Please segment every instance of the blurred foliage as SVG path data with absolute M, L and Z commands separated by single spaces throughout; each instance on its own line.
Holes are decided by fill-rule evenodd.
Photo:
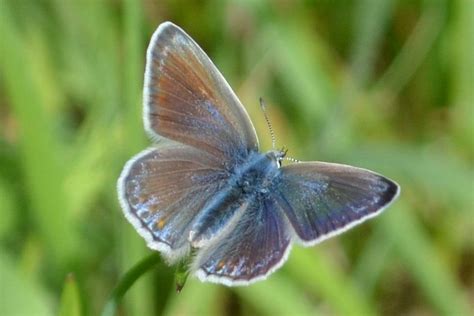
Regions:
M 288 146 L 290 156 L 303 160 L 323 160 L 351 164 L 376 170 L 398 181 L 402 187 L 402 197 L 382 216 L 337 238 L 307 250 L 296 246 L 285 266 L 267 280 L 248 287 L 234 288 L 202 283 L 191 277 L 180 295 L 174 292 L 173 269 L 162 264 L 138 281 L 125 296 L 119 315 L 399 315 L 472 315 L 474 298 L 474 32 L 474 1 L 340 0 L 217 1 L 49 0 L 0 0 L 0 315 L 96 315 L 102 310 L 112 289 L 126 271 L 151 252 L 122 215 L 116 196 L 116 180 L 126 160 L 150 143 L 144 135 L 141 118 L 141 94 L 145 52 L 149 38 L 159 23 L 169 19 L 184 28 L 208 53 L 236 91 L 254 121 L 264 150 L 270 148 L 270 137 L 257 102 L 260 95 L 266 100 L 279 145 Z

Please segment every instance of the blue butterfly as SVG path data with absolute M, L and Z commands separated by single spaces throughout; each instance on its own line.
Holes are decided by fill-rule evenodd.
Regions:
M 127 162 L 118 181 L 119 198 L 125 216 L 145 240 L 150 248 L 158 250 L 171 264 L 189 255 L 192 250 L 195 255 L 190 270 L 201 280 L 229 285 L 245 285 L 265 278 L 285 263 L 293 243 L 310 246 L 341 233 L 358 224 L 381 213 L 399 194 L 400 188 L 396 183 L 372 171 L 345 165 L 321 162 L 301 162 L 280 166 L 286 152 L 277 149 L 261 154 L 255 130 L 246 111 L 222 75 L 201 48 L 180 28 L 167 21 L 158 27 L 148 48 L 144 88 L 144 127 L 152 138 L 160 141 L 154 146 L 140 153 Z

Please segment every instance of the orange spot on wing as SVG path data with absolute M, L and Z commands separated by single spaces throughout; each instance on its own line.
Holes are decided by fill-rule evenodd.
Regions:
M 225 263 L 225 261 L 221 260 L 218 264 L 218 266 L 217 264 L 218 269 L 222 269 L 224 267 Z
M 164 226 L 166 222 L 164 219 L 160 219 L 157 225 L 159 229 L 162 229 Z

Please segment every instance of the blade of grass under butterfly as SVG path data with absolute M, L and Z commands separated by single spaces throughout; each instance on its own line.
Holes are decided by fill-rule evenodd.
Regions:
M 119 305 L 122 301 L 125 294 L 131 290 L 133 285 L 135 285 L 136 281 L 146 273 L 157 267 L 158 265 L 162 263 L 159 252 L 156 252 L 144 258 L 128 270 L 120 279 L 116 286 L 111 293 L 110 296 L 105 305 L 101 315 L 104 316 L 113 316 L 115 315 Z

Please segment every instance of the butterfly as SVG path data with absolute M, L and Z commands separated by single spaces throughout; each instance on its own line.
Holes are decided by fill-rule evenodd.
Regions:
M 399 194 L 400 188 L 395 182 L 371 171 L 346 165 L 322 162 L 299 162 L 281 166 L 286 152 L 282 150 L 272 150 L 261 154 L 256 132 L 246 111 L 220 72 L 196 42 L 179 27 L 166 21 L 157 28 L 148 47 L 144 83 L 144 124 L 146 132 L 156 141 L 154 146 L 136 155 L 126 163 L 118 181 L 118 196 L 125 216 L 152 249 L 159 251 L 171 265 L 193 253 L 190 269 L 200 280 L 229 285 L 246 285 L 266 278 L 286 261 L 293 243 L 310 246 L 341 233 L 358 224 L 381 213 Z

